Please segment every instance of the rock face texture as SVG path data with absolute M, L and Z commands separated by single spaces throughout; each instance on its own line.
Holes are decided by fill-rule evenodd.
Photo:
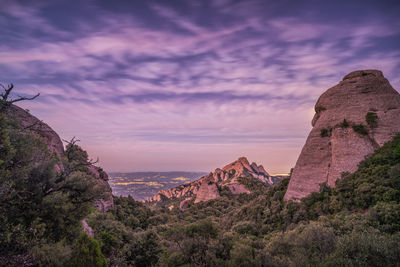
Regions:
M 335 181 L 341 177 L 341 172 L 353 172 L 357 170 L 358 165 L 364 158 L 400 132 L 400 94 L 394 90 L 388 81 L 379 70 L 359 70 L 346 75 L 339 84 L 329 89 L 321 95 L 315 106 L 315 113 L 312 123 L 312 129 L 297 161 L 284 199 L 297 201 L 313 192 L 319 191 L 321 184 L 325 183 L 331 187 L 335 186 Z
M 182 211 L 187 209 L 191 206 L 192 202 L 192 200 L 193 199 L 189 198 L 187 199 L 186 199 L 182 201 L 181 200 L 179 207 L 181 211 L 182 209 Z
M 188 203 L 190 198 L 195 197 L 194 203 L 211 200 L 220 197 L 220 189 L 226 186 L 233 194 L 250 193 L 250 191 L 237 179 L 240 177 L 250 177 L 255 178 L 269 185 L 276 183 L 279 179 L 270 176 L 261 165 L 259 166 L 255 163 L 249 164 L 248 160 L 243 156 L 236 161 L 223 167 L 222 169 L 218 168 L 213 172 L 204 176 L 197 180 L 185 185 L 181 185 L 167 190 L 162 190 L 156 195 L 146 200 L 149 202 L 156 201 L 162 201 L 167 199 L 180 198 L 187 198 L 181 204 Z
M 37 134 L 47 145 L 50 151 L 55 153 L 60 159 L 64 152 L 63 144 L 57 133 L 52 129 L 45 123 L 41 121 L 34 116 L 29 113 L 25 110 L 15 105 L 12 105 L 8 108 L 7 113 L 8 115 L 13 116 L 18 120 L 21 125 L 21 127 L 26 128 Z
M 220 197 L 219 191 L 217 185 L 212 176 L 208 176 L 207 178 L 202 181 L 196 195 L 196 199 L 195 199 L 194 203 L 211 200 Z
M 82 224 L 84 234 L 85 232 L 88 236 L 93 237 L 94 237 L 94 232 L 92 228 L 90 227 L 85 219 L 84 218 L 81 222 Z

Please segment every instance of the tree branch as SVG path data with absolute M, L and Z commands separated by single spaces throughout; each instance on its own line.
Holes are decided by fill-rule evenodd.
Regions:
M 7 87 L 2 84 L 0 84 L 0 86 L 4 91 L 4 93 L 1 93 L 0 96 L 0 111 L 3 111 L 14 103 L 21 101 L 28 100 L 32 100 L 36 98 L 41 94 L 39 93 L 37 94 L 32 97 L 23 97 L 19 95 L 17 99 L 9 99 L 10 94 L 13 89 L 14 89 L 14 85 L 12 84 L 8 85 Z

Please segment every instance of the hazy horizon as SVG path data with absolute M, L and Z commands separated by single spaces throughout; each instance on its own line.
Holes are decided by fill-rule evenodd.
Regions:
M 99 166 L 110 172 L 167 171 L 173 170 L 211 172 L 244 156 L 262 166 L 270 173 L 287 173 L 293 167 L 310 131 L 314 105 L 321 93 L 338 83 L 349 72 L 360 69 L 380 69 L 395 89 L 400 91 L 400 6 L 398 1 L 279 1 L 240 1 L 220 0 L 198 1 L 114 1 L 95 0 L 76 2 L 63 0 L 51 1 L 6 0 L 0 2 L 0 33 L 2 37 L 0 48 L 0 84 L 15 84 L 15 92 L 24 95 L 42 94 L 37 100 L 20 103 L 23 107 L 52 127 L 64 140 L 76 136 L 91 158 L 100 158 Z

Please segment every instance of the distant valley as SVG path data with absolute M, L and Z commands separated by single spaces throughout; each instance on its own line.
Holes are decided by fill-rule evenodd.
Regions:
M 115 172 L 109 173 L 109 183 L 112 189 L 113 196 L 126 196 L 131 195 L 136 200 L 140 201 L 157 194 L 158 191 L 172 188 L 182 184 L 189 183 L 207 174 L 206 172 L 194 172 L 173 171 L 169 172 Z

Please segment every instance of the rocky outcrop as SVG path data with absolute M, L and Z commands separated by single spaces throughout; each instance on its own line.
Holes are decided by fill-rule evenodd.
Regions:
M 203 180 L 197 192 L 196 197 L 194 203 L 211 200 L 220 197 L 219 191 L 217 185 L 212 176 L 209 176 L 204 179 Z
M 94 237 L 94 233 L 93 229 L 89 226 L 86 220 L 87 219 L 84 219 L 81 221 L 82 225 L 84 234 L 85 232 L 88 236 L 93 237 Z
M 189 199 L 184 199 L 186 200 L 181 201 L 179 206 L 180 210 L 183 210 L 181 211 L 188 209 L 191 205 L 193 202 L 191 198 L 187 198 Z
M 64 153 L 64 146 L 58 134 L 49 126 L 25 110 L 15 105 L 10 105 L 6 111 L 7 115 L 14 118 L 19 123 L 21 127 L 30 131 L 37 136 L 47 145 L 48 149 L 58 157 L 59 161 L 55 166 L 58 172 L 65 170 L 61 160 Z M 107 211 L 113 204 L 112 190 L 108 183 L 108 175 L 99 167 L 92 165 L 88 165 L 88 174 L 95 178 L 97 183 L 97 187 L 101 188 L 102 194 L 101 198 L 95 200 L 94 204 L 100 211 Z
M 108 183 L 109 177 L 107 173 L 101 168 L 93 165 L 89 165 L 88 167 L 88 171 L 92 176 L 96 178 L 97 182 L 97 186 L 102 189 L 102 193 L 101 198 L 95 200 L 94 204 L 99 210 L 104 212 L 109 210 L 113 205 L 114 204 L 113 199 L 112 190 Z
M 312 129 L 297 161 L 284 199 L 297 201 L 311 193 L 319 190 L 321 183 L 333 187 L 343 172 L 355 172 L 358 165 L 364 158 L 400 132 L 400 95 L 390 84 L 379 70 L 359 70 L 346 75 L 339 84 L 329 89 L 321 95 L 315 106 L 315 115 L 312 121 Z
M 236 180 L 231 182 L 226 185 L 233 194 L 240 194 L 244 193 L 247 194 L 251 193 L 245 186 Z
M 194 203 L 211 200 L 220 197 L 220 188 L 227 187 L 233 194 L 250 193 L 250 191 L 242 184 L 240 182 L 238 178 L 247 177 L 255 178 L 269 185 L 274 184 L 277 180 L 269 175 L 261 165 L 259 166 L 255 163 L 249 164 L 248 160 L 243 156 L 236 161 L 227 165 L 221 169 L 217 168 L 214 172 L 204 176 L 199 179 L 188 184 L 182 185 L 166 190 L 159 191 L 157 195 L 147 199 L 148 202 L 161 201 L 168 199 L 181 198 L 185 198 L 190 199 L 195 196 Z
M 25 110 L 15 105 L 11 105 L 7 110 L 7 114 L 14 117 L 20 124 L 22 128 L 28 129 L 39 136 L 48 147 L 50 151 L 55 153 L 60 159 L 64 152 L 63 144 L 57 133 L 45 123 L 41 121 L 31 114 Z

